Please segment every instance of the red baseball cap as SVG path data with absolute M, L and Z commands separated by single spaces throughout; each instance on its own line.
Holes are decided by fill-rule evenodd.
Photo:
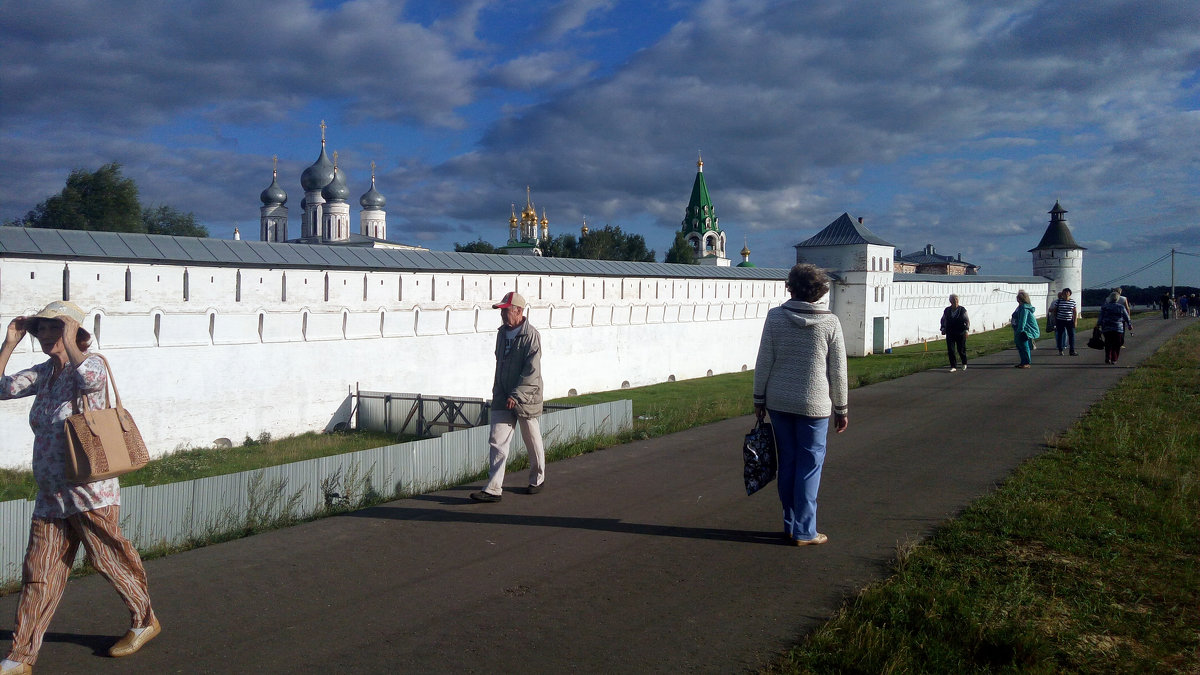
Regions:
M 514 292 L 509 292 L 505 294 L 500 302 L 493 305 L 494 309 L 513 307 L 525 308 L 527 304 L 526 299 L 518 293 Z

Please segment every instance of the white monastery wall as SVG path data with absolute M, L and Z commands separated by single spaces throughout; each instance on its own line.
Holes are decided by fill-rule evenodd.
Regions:
M 206 446 L 222 436 L 235 442 L 265 432 L 278 435 L 326 429 L 350 415 L 348 394 L 356 388 L 490 398 L 498 313 L 490 304 L 515 288 L 530 301 L 529 317 L 543 337 L 543 372 L 547 398 L 744 370 L 752 368 L 766 311 L 786 299 L 783 280 L 669 279 L 534 275 L 241 268 L 48 260 L 10 256 L 0 268 L 0 322 L 36 312 L 50 300 L 62 298 L 65 282 L 71 299 L 88 313 L 83 326 L 94 334 L 93 348 L 109 357 L 124 403 L 133 413 L 155 456 L 183 446 Z M 28 466 L 32 439 L 27 420 L 30 401 L 0 402 L 0 466 Z M 32 338 L 25 339 L 8 366 L 9 374 L 46 360 Z
M 1047 307 L 1045 290 L 1049 280 L 1039 283 L 1028 283 L 993 281 L 971 281 L 969 276 L 948 276 L 946 280 L 898 281 L 892 284 L 890 291 L 891 305 L 886 321 L 888 333 L 887 347 L 896 347 L 928 340 L 944 339 L 940 332 L 940 322 L 944 309 L 949 305 L 948 296 L 953 293 L 958 295 L 960 304 L 967 309 L 971 324 L 971 334 L 991 330 L 1010 324 L 1012 312 L 1016 309 L 1016 292 L 1023 289 L 1029 293 L 1037 315 L 1044 316 Z

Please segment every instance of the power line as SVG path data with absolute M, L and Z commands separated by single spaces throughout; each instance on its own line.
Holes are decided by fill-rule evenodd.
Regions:
M 1131 277 L 1170 258 L 1172 254 L 1169 252 L 1157 259 L 1131 272 L 1119 276 L 1098 285 L 1101 288 L 1111 287 L 1115 283 Z M 1175 253 L 1179 253 L 1177 250 Z

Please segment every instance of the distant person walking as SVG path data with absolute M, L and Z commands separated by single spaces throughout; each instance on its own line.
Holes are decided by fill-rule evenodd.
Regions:
M 1120 286 L 1115 288 L 1111 291 L 1116 294 L 1118 298 L 1117 302 L 1125 308 L 1127 313 L 1132 314 L 1133 309 L 1128 299 L 1123 294 L 1123 290 Z
M 1129 313 L 1124 306 L 1117 300 L 1121 297 L 1114 291 L 1108 297 L 1106 301 L 1101 307 L 1098 322 L 1104 340 L 1105 364 L 1116 364 L 1118 360 L 1124 341 L 1124 332 L 1127 327 L 1131 333 L 1133 328 Z
M 1027 369 L 1031 367 L 1031 354 L 1033 347 L 1033 341 L 1041 337 L 1040 330 L 1028 292 L 1022 289 L 1018 291 L 1016 298 L 1018 305 L 1011 317 L 1011 323 L 1014 334 L 1014 339 L 1020 362 L 1013 367 Z
M 1077 356 L 1075 345 L 1075 330 L 1078 317 L 1078 309 L 1075 301 L 1071 299 L 1072 291 L 1067 287 L 1059 295 L 1058 299 L 1052 304 L 1049 314 L 1053 316 L 1057 349 L 1060 356 L 1064 354 L 1064 349 L 1069 349 L 1069 355 Z
M 1159 300 L 1162 312 L 1162 318 L 1167 319 L 1171 318 L 1171 311 L 1174 304 L 1174 301 L 1169 291 L 1163 293 Z
M 23 564 L 22 585 L 9 657 L 0 662 L 0 674 L 32 673 L 45 633 L 64 592 L 78 548 L 82 544 L 92 565 L 113 585 L 130 611 L 131 629 L 107 652 L 113 657 L 130 656 L 160 632 L 160 625 L 151 608 L 146 576 L 139 554 L 121 532 L 119 482 L 114 478 L 75 485 L 66 479 L 67 445 L 64 424 L 81 399 L 89 410 L 106 408 L 108 375 L 101 357 L 87 352 L 92 336 L 80 325 L 85 313 L 71 302 L 55 301 L 35 315 L 11 320 L 0 353 L 0 375 L 5 371 L 12 354 L 27 333 L 34 336 L 48 360 L 13 375 L 0 377 L 0 400 L 34 396 L 29 418 L 34 435 L 32 466 L 38 490 L 33 509 L 28 545 Z
M 524 314 L 528 302 L 519 293 L 509 292 L 493 308 L 501 310 L 502 324 L 498 330 L 495 349 L 496 363 L 490 411 L 489 464 L 489 481 L 484 490 L 469 494 L 472 500 L 483 502 L 499 502 L 502 497 L 504 479 L 511 441 L 516 429 L 520 428 L 528 454 L 529 472 L 528 495 L 542 491 L 545 477 L 545 453 L 538 419 L 543 410 L 543 387 L 540 362 L 541 356 L 540 335 Z
M 950 294 L 949 299 L 950 305 L 945 308 L 941 320 L 941 333 L 946 336 L 946 343 L 951 372 L 955 372 L 960 361 L 962 370 L 967 370 L 966 338 L 970 325 L 967 310 L 959 304 L 959 297 L 955 294 Z
M 786 284 L 792 299 L 768 312 L 761 337 L 755 368 L 753 398 L 756 417 L 761 421 L 769 410 L 777 445 L 778 461 L 778 491 L 783 511 L 784 537 L 796 546 L 824 544 L 828 539 L 827 535 L 817 532 L 817 502 L 831 411 L 836 432 L 840 433 L 848 427 L 848 379 L 844 340 L 839 320 L 830 311 L 814 305 L 829 291 L 829 278 L 824 271 L 811 264 L 798 264 L 791 268 Z
M 1180 317 L 1185 317 L 1189 315 L 1189 298 L 1187 294 L 1183 294 L 1181 293 L 1178 299 L 1178 309 Z

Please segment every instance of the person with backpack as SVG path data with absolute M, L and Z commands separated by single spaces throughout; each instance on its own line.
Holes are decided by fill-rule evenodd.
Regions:
M 949 299 L 950 305 L 944 310 L 941 320 L 941 333 L 946 336 L 947 349 L 950 366 L 950 372 L 956 372 L 960 361 L 962 370 L 967 370 L 966 338 L 970 325 L 967 310 L 959 304 L 959 297 L 955 294 L 950 294 Z

